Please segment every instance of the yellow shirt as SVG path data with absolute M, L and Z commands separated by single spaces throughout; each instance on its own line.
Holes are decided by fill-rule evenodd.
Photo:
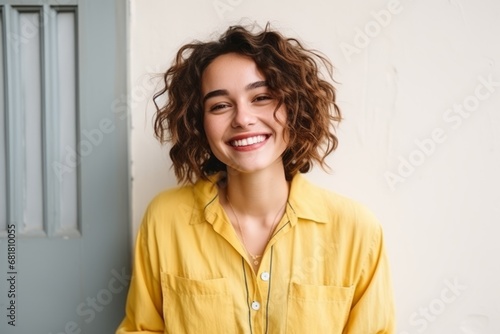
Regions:
M 267 246 L 258 273 L 254 272 L 248 256 L 218 199 L 217 187 L 213 181 L 198 181 L 194 186 L 185 186 L 161 193 L 150 204 L 138 233 L 134 261 L 134 268 L 126 306 L 126 316 L 116 333 L 227 334 L 283 334 L 287 333 L 308 334 L 348 333 L 355 334 L 394 333 L 394 308 L 390 274 L 380 225 L 371 213 L 360 205 L 344 197 L 316 187 L 299 174 L 292 180 L 286 211 Z

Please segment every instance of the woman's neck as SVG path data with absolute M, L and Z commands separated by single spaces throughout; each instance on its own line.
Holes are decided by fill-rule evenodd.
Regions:
M 289 189 L 289 185 L 286 180 L 284 170 L 282 164 L 275 167 L 252 173 L 244 173 L 228 168 L 227 177 L 227 186 L 223 195 L 230 203 L 233 208 L 242 215 L 248 218 L 257 220 L 267 224 L 272 224 L 277 211 L 284 206 L 288 198 Z

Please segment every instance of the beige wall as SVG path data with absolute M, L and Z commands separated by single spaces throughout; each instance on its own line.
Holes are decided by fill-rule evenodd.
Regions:
M 184 1 L 150 0 L 131 0 L 130 80 L 132 115 L 133 226 L 134 236 L 147 202 L 160 190 L 175 185 L 166 148 L 161 149 L 152 136 L 152 118 L 154 110 L 151 99 L 156 81 L 150 81 L 151 74 L 166 70 L 174 53 L 181 45 L 194 39 L 205 39 L 224 30 L 229 24 L 256 21 L 263 25 L 268 21 L 288 35 L 298 37 L 308 45 L 326 53 L 335 63 L 339 102 L 345 119 L 340 129 L 340 149 L 328 160 L 335 171 L 328 175 L 317 168 L 309 177 L 326 187 L 359 200 L 372 208 L 383 224 L 391 260 L 398 312 L 399 334 L 428 333 L 445 333 L 484 334 L 500 333 L 500 267 L 498 257 L 500 246 L 498 241 L 500 217 L 500 42 L 500 3 L 494 0 L 476 1 L 372 1 L 365 0 L 341 1 L 188 0 Z

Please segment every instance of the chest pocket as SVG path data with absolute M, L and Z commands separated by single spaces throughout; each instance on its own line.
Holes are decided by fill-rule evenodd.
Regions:
M 234 316 L 233 298 L 228 294 L 226 279 L 221 278 L 206 280 L 194 280 L 175 276 L 170 274 L 162 273 L 161 280 L 163 299 L 163 313 L 165 325 L 165 333 L 181 333 L 192 334 L 207 333 L 229 333 L 234 334 L 236 324 Z
M 289 287 L 288 308 L 286 330 L 287 334 L 317 333 L 328 334 L 341 334 L 348 318 L 354 291 L 354 286 L 348 287 L 328 286 L 308 285 L 291 282 Z

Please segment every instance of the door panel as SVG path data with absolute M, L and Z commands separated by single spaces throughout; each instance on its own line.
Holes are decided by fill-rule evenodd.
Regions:
M 128 121 L 125 106 L 119 105 L 126 93 L 126 2 L 110 0 L 22 1 L 0 1 L 0 74 L 0 192 L 0 310 L 0 333 L 40 334 L 81 333 L 112 333 L 122 318 L 130 272 Z

